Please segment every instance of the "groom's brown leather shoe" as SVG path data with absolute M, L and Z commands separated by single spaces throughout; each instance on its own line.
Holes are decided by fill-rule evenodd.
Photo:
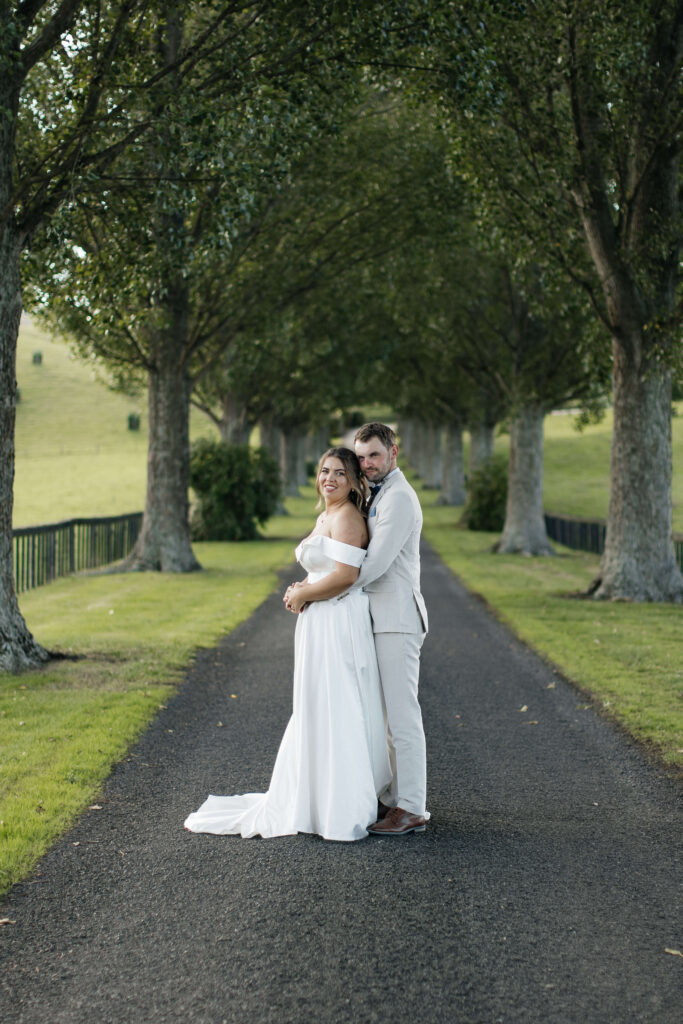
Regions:
M 368 827 L 368 833 L 376 835 L 401 835 L 411 832 L 424 832 L 426 827 L 425 817 L 412 814 L 399 807 L 395 807 L 388 810 L 384 818 Z

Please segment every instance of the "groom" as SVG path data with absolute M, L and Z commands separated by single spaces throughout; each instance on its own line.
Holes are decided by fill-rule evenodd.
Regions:
M 371 488 L 368 522 L 370 545 L 354 588 L 362 587 L 368 595 L 379 669 L 387 717 L 393 778 L 389 788 L 380 795 L 377 821 L 368 827 L 369 833 L 390 836 L 425 830 L 426 810 L 426 750 L 418 692 L 420 650 L 427 630 L 427 614 L 420 588 L 419 542 L 422 523 L 421 508 L 416 494 L 397 465 L 398 448 L 393 430 L 385 424 L 374 422 L 363 425 L 356 433 L 354 442 L 361 469 Z

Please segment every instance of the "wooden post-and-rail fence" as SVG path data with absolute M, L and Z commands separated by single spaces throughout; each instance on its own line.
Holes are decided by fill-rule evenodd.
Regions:
M 553 541 L 575 550 L 582 550 L 602 554 L 605 543 L 606 523 L 601 520 L 597 521 L 584 519 L 580 517 L 560 516 L 546 514 L 544 516 L 548 537 Z M 683 571 L 683 534 L 673 534 L 673 538 L 677 562 Z
M 143 514 L 139 512 L 121 516 L 70 520 L 39 526 L 14 529 L 14 567 L 17 593 L 22 592 L 69 574 L 110 564 L 126 557 L 132 549 L 140 532 Z M 589 551 L 600 555 L 604 549 L 605 522 L 545 514 L 545 521 L 549 538 L 571 549 Z M 678 563 L 683 570 L 683 535 L 675 534 L 674 541 Z
M 16 591 L 20 593 L 66 575 L 107 565 L 123 558 L 131 551 L 140 532 L 143 514 L 139 512 L 120 516 L 74 519 L 40 526 L 19 528 L 13 531 L 13 550 Z

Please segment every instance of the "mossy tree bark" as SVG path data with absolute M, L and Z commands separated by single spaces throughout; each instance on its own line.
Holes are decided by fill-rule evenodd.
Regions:
M 494 450 L 494 436 L 495 426 L 481 420 L 471 424 L 469 428 L 470 438 L 469 465 L 469 474 L 471 475 L 479 468 L 483 461 L 491 456 Z
M 11 226 L 1 226 L 0 231 L 0 401 L 0 672 L 16 672 L 39 665 L 48 659 L 48 652 L 35 641 L 19 609 L 16 593 L 13 560 L 13 489 L 15 458 L 16 350 L 22 304 L 19 264 L 21 248 L 21 240 Z M 0 128 L 0 167 L 5 171 L 4 182 L 0 181 L 0 208 L 7 196 L 8 170 L 6 163 L 7 154 Z
M 457 423 L 450 423 L 445 426 L 443 441 L 443 455 L 441 489 L 437 502 L 440 505 L 459 506 L 464 504 L 466 499 L 462 426 Z
M 598 599 L 683 602 L 683 578 L 676 560 L 672 532 L 671 374 L 668 357 L 680 341 L 680 324 L 675 312 L 679 273 L 681 200 L 680 173 L 680 140 L 670 134 L 664 97 L 677 94 L 683 51 L 683 8 L 679 3 L 669 22 L 665 16 L 653 24 L 647 51 L 649 76 L 641 95 L 634 97 L 634 126 L 625 151 L 623 174 L 624 206 L 615 225 L 613 199 L 607 187 L 599 127 L 602 98 L 592 76 L 594 56 L 589 35 L 580 23 L 571 39 L 574 69 L 570 90 L 574 128 L 580 149 L 582 175 L 573 192 L 588 248 L 598 274 L 604 302 L 605 320 L 612 336 L 614 425 L 612 438 L 610 494 L 605 547 L 598 576 L 588 592 Z
M 249 419 L 248 412 L 244 404 L 237 395 L 229 391 L 225 391 L 221 398 L 221 409 L 222 415 L 218 423 L 220 433 L 223 440 L 226 444 L 248 444 L 252 428 L 252 424 Z
M 496 553 L 511 553 L 529 555 L 551 555 L 555 553 L 547 536 L 543 511 L 543 430 L 544 412 L 543 407 L 537 404 L 529 404 L 521 407 L 511 419 L 510 430 L 510 449 L 506 517 L 502 535 L 496 546 Z
M 284 431 L 283 436 L 283 488 L 285 496 L 299 496 L 299 489 L 301 482 L 301 465 L 303 456 L 305 467 L 305 433 L 295 428 L 291 428 Z
M 189 472 L 190 466 L 189 413 L 192 384 L 182 357 L 186 347 L 187 311 L 186 290 L 179 286 L 170 305 L 171 318 L 167 329 L 158 331 L 149 343 L 152 364 L 149 374 L 149 427 L 146 501 L 141 532 L 126 565 L 130 569 L 178 572 L 187 572 L 201 568 L 192 550 L 189 523 Z
M 605 544 L 599 575 L 588 592 L 597 599 L 683 602 L 683 582 L 676 558 L 672 532 L 671 476 L 672 460 L 671 429 L 671 374 L 661 370 L 645 374 L 637 369 L 620 344 L 614 343 L 614 422 L 611 451 L 610 497 Z
M 0 219 L 0 671 L 15 672 L 37 665 L 47 660 L 48 654 L 33 638 L 19 609 L 14 578 L 13 553 L 13 489 L 15 460 L 16 350 L 22 307 L 20 260 L 24 237 L 12 214 Z M 15 154 L 15 129 L 19 98 L 18 88 L 6 80 L 4 87 L 0 87 L 0 211 L 12 210 L 13 166 Z

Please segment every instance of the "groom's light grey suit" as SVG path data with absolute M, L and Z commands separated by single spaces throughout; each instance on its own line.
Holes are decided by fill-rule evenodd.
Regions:
M 362 587 L 368 595 L 379 668 L 390 736 L 393 779 L 388 791 L 379 795 L 382 802 L 390 806 L 398 806 L 412 814 L 424 815 L 426 795 L 426 751 L 418 693 L 420 649 L 428 627 L 427 612 L 420 588 L 420 567 L 419 544 L 422 525 L 422 513 L 417 494 L 397 467 L 385 479 L 371 506 L 368 518 L 369 549 L 354 587 Z

